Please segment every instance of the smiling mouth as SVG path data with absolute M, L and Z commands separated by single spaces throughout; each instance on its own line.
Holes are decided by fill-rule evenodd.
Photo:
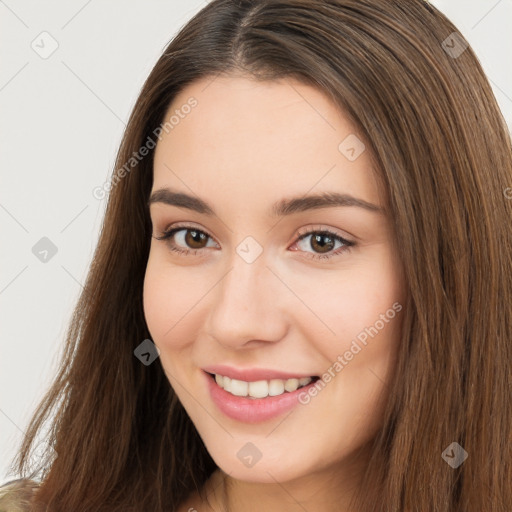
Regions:
M 245 397 L 251 399 L 260 399 L 269 397 L 278 396 L 296 391 L 296 390 L 319 380 L 318 376 L 305 377 L 301 378 L 279 379 L 262 380 L 250 382 L 234 379 L 217 374 L 205 372 L 214 380 L 218 386 L 234 396 Z

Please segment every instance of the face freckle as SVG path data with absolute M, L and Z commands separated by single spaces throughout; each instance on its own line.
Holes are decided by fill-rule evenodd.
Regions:
M 155 151 L 151 211 L 153 234 L 144 285 L 144 313 L 153 340 L 160 350 L 160 364 L 217 465 L 232 477 L 255 482 L 287 481 L 315 471 L 344 471 L 356 450 L 373 438 L 380 426 L 383 399 L 399 345 L 401 311 L 405 300 L 404 285 L 393 238 L 393 224 L 386 212 L 386 198 L 378 182 L 367 147 L 357 130 L 321 91 L 291 79 L 262 83 L 238 75 L 205 79 L 189 85 L 174 100 L 165 118 L 193 97 L 198 104 L 163 136 Z M 294 403 L 282 412 L 276 404 L 281 385 L 270 380 L 283 381 L 296 396 Z M 237 377 L 231 391 L 224 379 L 219 386 L 207 373 L 228 373 L 233 368 Z M 308 200 L 288 202 L 306 196 L 330 197 L 331 204 L 305 209 Z M 258 464 L 248 468 L 239 452 L 247 444 L 258 454 Z M 293 392 L 293 376 L 319 378 Z M 243 392 L 259 394 L 271 389 L 275 397 L 244 399 Z M 289 202 L 288 207 L 275 216 L 275 206 Z M 161 240 L 164 232 L 177 228 L 172 236 Z M 267 387 L 250 383 L 267 380 Z M 237 401 L 245 400 L 236 414 Z M 232 398 L 219 405 L 228 393 Z M 204 370 L 222 366 L 218 372 Z

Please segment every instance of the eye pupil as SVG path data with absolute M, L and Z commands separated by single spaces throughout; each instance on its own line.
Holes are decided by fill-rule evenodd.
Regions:
M 185 238 L 186 243 L 192 248 L 202 248 L 201 245 L 201 241 L 203 241 L 206 239 L 206 235 L 203 233 L 196 230 L 192 230 L 188 229 L 186 233 Z M 193 245 L 197 243 L 199 243 L 199 247 L 196 247 Z
M 313 249 L 317 250 L 318 249 L 314 246 L 318 244 L 319 247 L 321 252 L 328 252 L 332 250 L 334 246 L 334 243 L 331 236 L 327 234 L 317 234 L 313 236 L 312 237 L 311 245 Z M 329 242 L 321 244 L 321 240 L 324 239 L 324 238 L 329 240 Z

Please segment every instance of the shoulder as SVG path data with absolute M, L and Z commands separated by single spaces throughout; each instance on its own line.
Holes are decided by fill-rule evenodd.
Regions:
M 28 479 L 18 479 L 0 485 L 0 512 L 30 512 L 31 508 L 30 504 L 33 496 L 39 485 L 36 481 Z

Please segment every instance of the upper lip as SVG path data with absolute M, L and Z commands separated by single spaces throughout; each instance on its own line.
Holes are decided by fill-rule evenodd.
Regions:
M 249 382 L 253 382 L 261 380 L 281 379 L 284 380 L 294 378 L 313 377 L 314 375 L 310 373 L 290 373 L 272 369 L 260 368 L 240 368 L 224 365 L 213 365 L 202 368 L 205 372 L 230 377 L 228 378 Z

